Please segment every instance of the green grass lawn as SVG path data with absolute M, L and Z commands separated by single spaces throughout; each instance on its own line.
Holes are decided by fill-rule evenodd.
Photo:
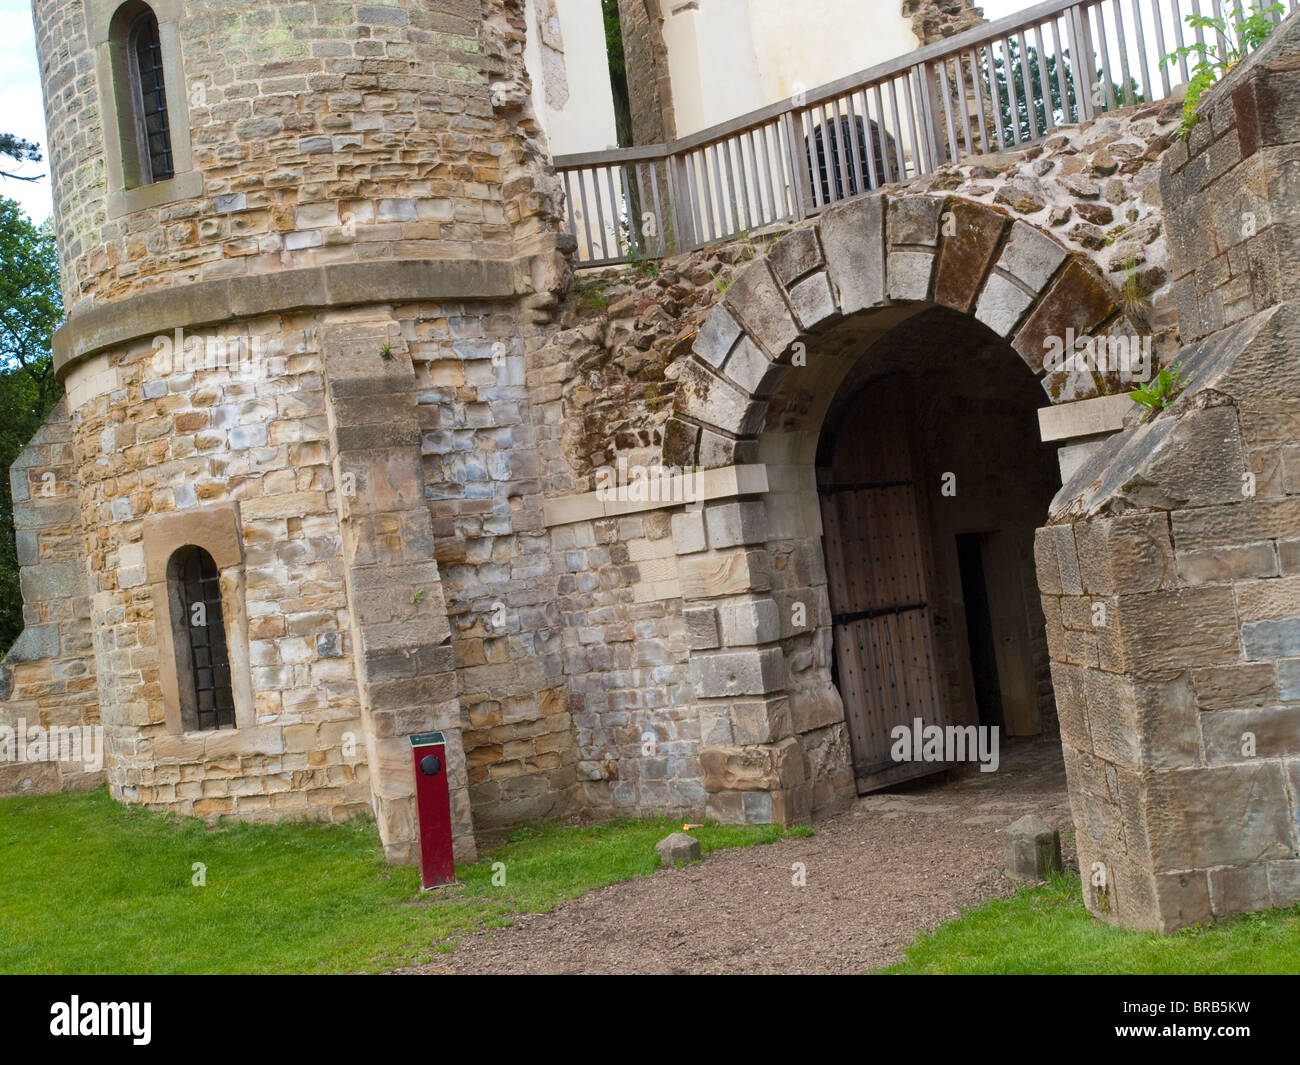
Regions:
M 178 819 L 120 805 L 101 792 L 0 800 L 0 973 L 326 973 L 374 971 L 435 958 L 469 929 L 508 925 L 517 912 L 542 912 L 591 889 L 653 872 L 659 863 L 652 845 L 681 824 L 666 819 L 617 821 L 589 827 L 546 825 L 522 830 L 473 865 L 457 865 L 458 886 L 420 893 L 417 869 L 386 866 L 373 823 L 206 826 L 200 819 Z M 810 830 L 710 825 L 694 830 L 704 850 L 764 843 Z M 493 863 L 505 864 L 505 886 L 493 886 Z M 205 865 L 206 886 L 193 886 L 194 862 Z
M 964 912 L 961 917 L 918 939 L 905 952 L 905 961 L 878 971 L 885 974 L 1300 974 L 1300 908 L 1247 915 L 1204 928 L 1187 929 L 1170 936 L 1112 928 L 1091 918 L 1083 906 L 1078 876 L 1059 876 L 1046 886 L 1022 889 L 1014 897 L 992 900 Z

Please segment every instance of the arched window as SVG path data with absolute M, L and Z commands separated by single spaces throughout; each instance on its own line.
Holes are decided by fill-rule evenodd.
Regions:
M 140 10 L 129 24 L 126 41 L 139 161 L 140 184 L 150 184 L 172 178 L 175 174 L 163 66 L 163 59 L 158 20 L 151 9 L 140 4 Z
M 175 551 L 168 565 L 168 588 L 171 599 L 182 724 L 186 731 L 237 727 L 220 587 L 220 574 L 211 555 L 200 547 L 188 546 Z
M 84 0 L 87 36 L 94 50 L 95 75 L 104 144 L 108 218 L 113 219 L 204 195 L 203 174 L 195 165 L 190 132 L 188 80 L 185 73 L 180 27 L 186 0 Z
M 904 180 L 895 138 L 873 120 L 866 122 L 860 117 L 840 116 L 838 123 L 822 122 L 815 125 L 812 136 L 805 138 L 807 159 L 810 175 L 820 194 L 819 204 L 836 202 L 888 182 Z

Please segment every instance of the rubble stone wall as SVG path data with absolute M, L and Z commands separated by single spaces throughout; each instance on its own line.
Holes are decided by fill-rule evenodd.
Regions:
M 1294 21 L 1207 98 L 1190 140 L 1173 143 L 1178 100 L 1113 113 L 1018 151 L 971 160 L 719 247 L 567 280 L 556 181 L 530 110 L 520 1 L 281 5 L 236 11 L 204 0 L 158 0 L 180 50 L 196 192 L 125 212 L 104 154 L 96 30 L 114 5 L 36 3 L 69 322 L 55 342 L 67 396 L 13 471 L 27 630 L 0 670 L 6 718 L 104 725 L 111 793 L 155 808 L 205 816 L 342 818 L 373 809 L 391 860 L 413 859 L 415 831 L 407 734 L 439 728 L 447 737 L 457 854 L 473 856 L 476 836 L 573 811 L 704 814 L 726 821 L 793 822 L 844 803 L 855 791 L 843 704 L 832 682 L 833 644 L 815 466 L 837 397 L 944 336 L 1025 375 L 1016 409 L 1114 410 L 1131 384 L 1111 370 L 1051 367 L 1044 354 L 1053 339 L 1120 335 L 1154 339 L 1155 367 L 1181 359 L 1191 386 L 1160 416 L 1090 431 L 1034 544 L 1045 632 L 1030 653 L 1049 657 L 1074 812 L 1093 912 L 1121 923 L 1162 929 L 1299 898 L 1300 678 L 1298 312 L 1285 286 L 1300 264 Z M 163 566 L 172 551 L 193 542 L 218 557 L 239 727 L 198 733 L 179 728 Z M 701 471 L 682 495 L 605 497 L 597 488 L 619 466 Z M 83 787 L 93 773 L 5 768 L 6 790 Z M 916 12 L 928 36 L 978 13 L 962 4 Z M 975 510 L 947 515 L 945 535 L 988 523 Z M 936 592 L 956 607 L 952 565 Z

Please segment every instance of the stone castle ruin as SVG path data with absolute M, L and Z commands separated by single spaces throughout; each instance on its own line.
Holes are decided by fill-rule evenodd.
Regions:
M 119 801 L 202 817 L 341 819 L 372 810 L 390 861 L 414 860 L 416 829 L 407 735 L 440 729 L 447 736 L 457 857 L 473 858 L 477 840 L 521 822 L 573 814 L 662 813 L 749 823 L 799 823 L 919 771 L 888 756 L 891 724 L 986 725 L 1012 737 L 1060 732 L 1089 910 L 1106 921 L 1162 930 L 1300 899 L 1300 311 L 1286 283 L 1300 264 L 1300 31 L 1292 18 L 1204 99 L 1190 138 L 1175 140 L 1179 101 L 1144 103 L 1063 128 L 1022 149 L 962 158 L 783 225 L 667 257 L 657 268 L 574 273 L 563 189 L 535 116 L 523 50 L 533 29 L 524 0 L 408 0 L 235 5 L 208 0 L 34 0 L 67 317 L 53 355 L 67 395 L 12 469 L 26 629 L 0 668 L 3 723 L 104 728 L 104 770 L 64 761 L 0 764 L 5 794 L 107 785 Z M 1180 363 L 1187 384 L 1171 407 L 1149 416 L 1126 395 L 1146 369 Z

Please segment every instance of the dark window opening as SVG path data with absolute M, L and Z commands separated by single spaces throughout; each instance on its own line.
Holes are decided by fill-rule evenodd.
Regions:
M 819 204 L 835 202 L 872 189 L 883 183 L 901 180 L 900 159 L 894 139 L 874 121 L 867 123 L 860 117 L 841 116 L 838 123 L 823 122 L 815 126 L 812 136 L 806 139 L 806 150 L 809 172 L 820 197 Z M 872 151 L 869 162 L 868 147 Z
M 1000 726 L 1004 725 L 991 613 L 983 559 L 982 536 L 978 534 L 959 534 L 956 538 L 960 577 L 965 608 L 965 616 L 973 683 L 980 724 L 986 726 Z
M 150 184 L 171 178 L 175 175 L 163 67 L 163 61 L 158 22 L 154 14 L 146 9 L 131 25 L 128 42 L 142 171 L 142 183 Z
M 185 730 L 210 730 L 236 727 L 229 658 L 226 640 L 220 585 L 220 574 L 210 554 L 199 547 L 186 547 L 177 552 L 170 565 L 173 600 L 178 613 L 176 626 L 182 717 Z

